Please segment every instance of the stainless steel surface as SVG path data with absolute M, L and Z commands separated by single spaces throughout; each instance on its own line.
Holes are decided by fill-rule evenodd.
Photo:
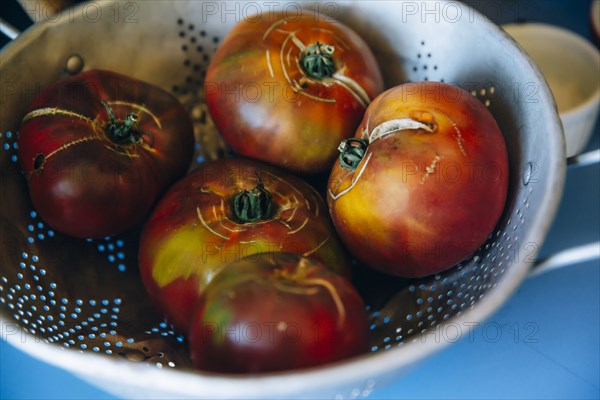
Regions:
M 145 80 L 174 92 L 188 108 L 194 120 L 198 144 L 196 162 L 221 156 L 224 148 L 202 104 L 202 77 L 214 48 L 244 12 L 241 6 L 234 15 L 219 8 L 221 3 L 152 1 L 140 3 L 105 1 L 92 3 L 106 16 L 91 23 L 83 5 L 73 9 L 72 18 L 37 24 L 4 49 L 0 61 L 2 87 L 0 125 L 0 234 L 2 254 L 0 269 L 0 299 L 3 323 L 18 323 L 28 340 L 16 340 L 14 335 L 5 338 L 20 349 L 73 372 L 108 391 L 127 397 L 229 397 L 286 396 L 351 397 L 391 378 L 446 344 L 428 339 L 427 333 L 448 323 L 465 324 L 483 320 L 503 304 L 528 273 L 554 215 L 563 188 L 565 157 L 561 127 L 551 94 L 534 65 L 503 31 L 466 6 L 453 2 L 436 3 L 437 15 L 413 12 L 416 2 L 321 2 L 322 10 L 354 28 L 370 45 L 381 64 L 388 87 L 405 81 L 442 80 L 455 83 L 474 93 L 494 114 L 507 140 L 511 167 L 509 198 L 503 218 L 485 245 L 469 260 L 445 273 L 421 280 L 389 279 L 370 272 L 357 277 L 357 283 L 370 307 L 372 352 L 356 359 L 309 370 L 235 378 L 190 371 L 183 336 L 170 328 L 153 310 L 138 279 L 136 264 L 137 233 L 101 240 L 73 240 L 48 229 L 33 211 L 15 157 L 15 142 L 19 121 L 36 91 L 67 73 L 67 61 L 76 53 L 83 61 L 83 69 L 106 68 Z M 274 5 L 263 3 L 258 9 L 266 12 Z M 116 20 L 113 7 L 122 11 Z

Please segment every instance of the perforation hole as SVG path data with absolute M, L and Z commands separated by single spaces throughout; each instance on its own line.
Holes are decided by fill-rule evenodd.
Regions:
M 182 53 L 182 66 L 185 72 L 181 81 L 172 83 L 171 89 L 191 115 L 196 139 L 194 162 L 191 168 L 204 161 L 223 157 L 227 152 L 226 146 L 207 114 L 207 108 L 205 102 L 205 94 L 204 81 L 211 58 L 221 37 L 209 35 L 205 30 L 201 30 L 191 21 L 186 22 L 186 18 L 180 18 L 176 21 L 181 28 L 186 30 L 185 36 L 180 38 Z
M 497 89 L 494 84 L 490 84 L 479 88 L 473 88 L 470 92 L 473 96 L 478 98 L 486 107 L 490 107 L 492 105 L 497 93 Z
M 439 68 L 438 64 L 434 64 L 435 58 L 434 53 L 426 47 L 426 41 L 419 41 L 422 49 L 416 53 L 413 63 L 411 67 L 412 74 L 409 81 L 413 82 L 418 81 L 438 81 L 443 82 L 443 78 L 437 75 Z

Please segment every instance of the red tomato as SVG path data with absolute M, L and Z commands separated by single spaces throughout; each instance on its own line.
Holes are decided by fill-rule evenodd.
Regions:
M 173 181 L 185 173 L 191 163 L 194 141 L 192 122 L 182 105 L 169 93 L 150 84 L 111 72 L 94 70 L 63 79 L 45 88 L 29 108 L 21 124 L 18 141 L 18 158 L 27 180 L 32 201 L 40 216 L 53 228 L 68 235 L 93 238 L 118 234 L 138 224 L 149 211 L 160 192 Z
M 445 270 L 466 258 L 482 245 L 499 220 L 506 201 L 509 173 L 506 147 L 503 137 L 492 115 L 480 101 L 456 86 L 440 83 L 424 82 L 398 86 L 385 92 L 371 103 L 354 139 L 345 142 L 339 147 L 343 153 L 330 174 L 328 202 L 331 215 L 342 240 L 354 255 L 373 268 L 403 277 L 422 277 Z
M 356 291 L 347 280 L 336 274 L 316 260 L 283 253 L 272 253 L 251 256 L 230 264 L 221 271 L 206 289 L 203 296 L 203 304 L 199 309 L 189 333 L 190 353 L 195 366 L 200 369 L 228 373 L 252 373 L 276 371 L 320 365 L 367 352 L 368 323 L 364 303 Z
M 352 136 L 369 102 L 383 90 L 383 82 L 376 60 L 364 41 L 353 31 L 337 21 L 303 10 L 301 15 L 288 16 L 284 13 L 273 12 L 251 17 L 236 25 L 217 50 L 208 68 L 205 85 L 208 109 L 217 127 L 232 150 L 238 154 L 272 163 L 300 173 L 314 173 L 328 171 L 335 159 L 337 146 L 342 139 Z
M 274 167 L 246 159 L 223 159 L 203 164 L 171 187 L 158 204 L 143 230 L 140 247 L 140 267 L 143 280 L 151 298 L 176 327 L 186 330 L 190 323 L 201 291 L 226 263 L 257 253 L 270 253 L 282 251 L 315 257 L 334 270 L 343 274 L 349 274 L 348 263 L 331 224 L 325 203 L 313 188 L 299 179 Z

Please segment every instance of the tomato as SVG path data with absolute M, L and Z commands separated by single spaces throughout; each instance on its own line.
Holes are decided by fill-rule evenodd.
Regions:
M 108 71 L 91 70 L 58 81 L 45 88 L 33 101 L 21 123 L 18 140 L 18 159 L 26 177 L 32 202 L 39 215 L 53 228 L 63 233 L 77 237 L 95 238 L 117 234 L 136 226 L 146 216 L 157 197 L 169 184 L 185 173 L 191 163 L 194 141 L 192 122 L 182 105 L 169 93 L 150 84 Z
M 208 68 L 205 85 L 207 106 L 216 126 L 232 150 L 238 154 L 281 166 L 298 173 L 309 174 L 328 171 L 335 159 L 337 146 L 342 139 L 353 135 L 369 102 L 383 90 L 383 82 L 376 60 L 365 42 L 353 31 L 341 23 L 303 9 L 300 15 L 272 12 L 250 17 L 237 24 L 228 34 L 214 55 Z
M 198 310 L 188 336 L 191 356 L 196 367 L 200 369 L 226 373 L 267 372 L 314 366 L 336 361 L 366 352 L 368 327 L 365 305 L 359 295 L 347 280 L 335 273 L 318 261 L 292 254 L 273 253 L 250 256 L 227 265 L 208 286 L 204 292 L 202 305 Z
M 401 85 L 386 91 L 371 103 L 355 136 L 340 145 L 341 154 L 332 171 L 328 183 L 328 204 L 332 218 L 342 240 L 356 257 L 375 269 L 402 277 L 422 277 L 440 272 L 465 259 L 485 242 L 500 218 L 506 201 L 509 174 L 507 153 L 504 138 L 492 115 L 482 103 L 465 91 L 454 85 L 434 82 L 422 82 Z
M 324 201 L 314 189 L 302 180 L 274 167 L 250 159 L 230 158 L 205 163 L 172 186 L 157 205 L 142 231 L 139 260 L 142 278 L 150 296 L 172 324 L 185 331 L 191 322 L 196 304 L 203 289 L 225 264 L 256 253 L 289 252 L 317 258 L 334 270 L 342 274 L 349 274 L 348 261 L 336 236 Z

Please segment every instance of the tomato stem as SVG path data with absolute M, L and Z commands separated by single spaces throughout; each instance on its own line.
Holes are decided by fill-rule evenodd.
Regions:
M 306 74 L 312 78 L 319 80 L 332 76 L 335 72 L 336 68 L 333 56 L 334 46 L 316 42 L 305 49 L 300 59 L 300 64 Z
M 342 167 L 347 169 L 354 170 L 356 169 L 361 161 L 364 157 L 368 146 L 368 142 L 366 140 L 357 138 L 350 138 L 342 141 L 338 148 L 340 152 L 339 159 Z
M 124 121 L 118 121 L 115 116 L 113 111 L 106 101 L 101 101 L 110 117 L 110 122 L 107 127 L 108 134 L 115 143 L 120 144 L 124 144 L 128 143 L 139 144 L 141 141 L 139 132 L 133 128 L 138 121 L 140 116 L 133 112 L 129 113 Z
M 235 218 L 242 223 L 254 222 L 267 219 L 271 217 L 272 201 L 272 194 L 264 187 L 263 183 L 259 181 L 259 184 L 251 190 L 244 190 L 235 195 L 233 199 L 233 213 Z

